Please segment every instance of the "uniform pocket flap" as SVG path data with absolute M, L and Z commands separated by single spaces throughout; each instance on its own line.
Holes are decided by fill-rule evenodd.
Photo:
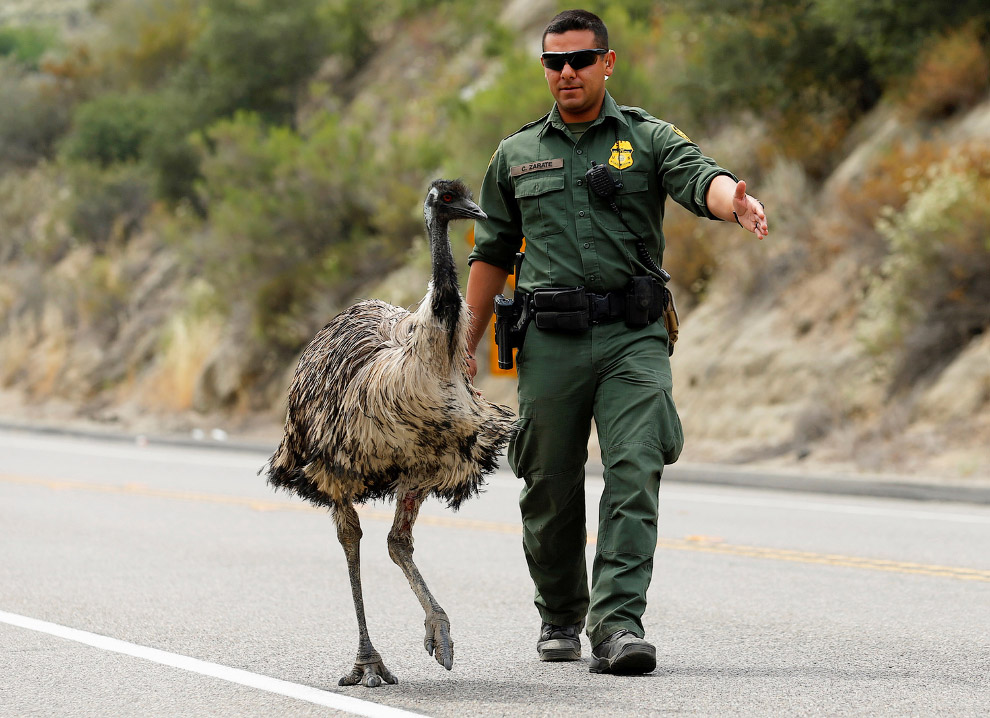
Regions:
M 543 174 L 530 177 L 523 177 L 517 180 L 515 184 L 515 198 L 520 198 L 535 197 L 549 192 L 563 190 L 565 182 L 563 175 L 549 175 Z
M 649 180 L 648 173 L 644 171 L 633 171 L 625 170 L 621 175 L 622 188 L 618 189 L 617 194 L 624 194 L 645 191 L 649 190 Z

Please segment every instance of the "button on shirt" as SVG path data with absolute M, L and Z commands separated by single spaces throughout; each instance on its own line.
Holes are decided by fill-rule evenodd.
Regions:
M 613 197 L 627 225 L 646 241 L 646 248 L 659 266 L 665 245 L 662 227 L 665 200 L 669 196 L 695 214 L 715 220 L 704 200 L 711 181 L 721 173 L 736 178 L 700 152 L 699 148 L 676 128 L 638 108 L 618 106 L 607 92 L 599 118 L 578 138 L 566 127 L 557 109 L 502 141 L 492 158 L 481 189 L 479 203 L 489 218 L 476 223 L 475 246 L 468 261 L 481 260 L 509 271 L 524 236 L 527 244 L 520 285 L 526 291 L 542 287 L 583 287 L 601 293 L 623 288 L 631 276 L 649 274 L 637 256 L 635 234 L 629 231 L 607 202 L 590 191 L 584 176 L 593 161 L 608 166 L 613 178 L 622 185 Z

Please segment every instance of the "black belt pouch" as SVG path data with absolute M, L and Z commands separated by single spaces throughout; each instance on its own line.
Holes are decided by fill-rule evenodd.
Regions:
M 549 288 L 534 289 L 532 293 L 533 308 L 539 312 L 546 311 L 563 312 L 588 311 L 587 295 L 583 287 L 561 289 Z

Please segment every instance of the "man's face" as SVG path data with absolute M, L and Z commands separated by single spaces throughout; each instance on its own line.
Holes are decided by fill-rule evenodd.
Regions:
M 611 51 L 605 55 L 599 56 L 593 64 L 575 71 L 568 63 L 558 72 L 543 66 L 550 91 L 557 103 L 562 119 L 566 122 L 581 122 L 593 120 L 597 118 L 605 92 L 605 78 L 613 73 L 615 53 Z M 565 52 L 596 48 L 594 33 L 590 30 L 572 30 L 561 34 L 546 34 L 544 41 L 544 52 Z

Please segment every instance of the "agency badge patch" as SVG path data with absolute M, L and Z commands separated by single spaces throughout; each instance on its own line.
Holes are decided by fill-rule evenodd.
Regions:
M 671 125 L 671 129 L 679 136 L 685 140 L 689 142 L 693 142 L 686 134 L 677 127 L 675 125 Z
M 625 140 L 619 140 L 611 147 L 611 155 L 608 163 L 612 166 L 620 170 L 626 169 L 632 166 L 633 162 L 632 154 L 633 148 L 630 142 Z

